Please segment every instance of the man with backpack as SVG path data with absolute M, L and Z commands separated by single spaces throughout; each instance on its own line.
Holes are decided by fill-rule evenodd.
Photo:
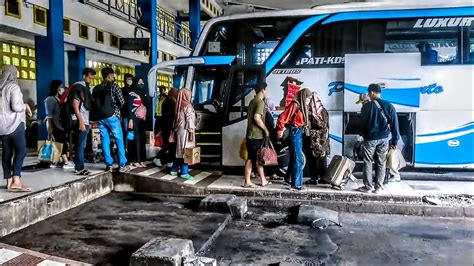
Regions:
M 117 146 L 119 161 L 119 172 L 127 172 L 131 169 L 127 165 L 127 159 L 125 153 L 124 139 L 120 119 L 121 115 L 120 111 L 125 102 L 122 92 L 115 82 L 114 71 L 111 67 L 105 67 L 100 71 L 104 80 L 101 84 L 95 87 L 93 91 L 93 110 L 94 118 L 98 121 L 102 144 L 102 149 L 106 166 L 106 171 L 112 171 L 114 160 L 111 154 L 110 139 L 110 134 L 113 134 Z
M 387 154 L 389 149 L 396 148 L 399 136 L 398 120 L 396 111 L 392 104 L 381 99 L 381 88 L 379 84 L 369 84 L 368 90 L 370 101 L 364 104 L 361 111 L 361 121 L 362 127 L 361 134 L 364 139 L 361 147 L 363 160 L 363 179 L 364 185 L 357 190 L 367 193 L 370 192 L 375 188 L 374 193 L 379 193 L 383 188 L 383 184 L 385 176 L 385 166 Z M 372 172 L 372 164 L 375 160 L 376 170 L 375 186 L 373 185 Z M 391 133 L 391 141 L 388 140 Z
M 89 85 L 95 77 L 96 73 L 94 69 L 90 68 L 85 68 L 83 71 L 82 81 L 77 82 L 68 88 L 61 98 L 61 121 L 64 128 L 66 131 L 73 130 L 74 150 L 75 154 L 74 159 L 75 169 L 74 173 L 78 175 L 89 175 L 91 172 L 85 169 L 84 160 L 84 150 L 86 146 L 87 137 L 90 130 L 90 123 L 89 116 L 91 108 L 91 94 Z

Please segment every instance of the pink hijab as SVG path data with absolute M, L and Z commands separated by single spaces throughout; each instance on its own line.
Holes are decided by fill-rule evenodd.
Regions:
M 191 92 L 188 88 L 183 88 L 178 91 L 176 103 L 175 118 L 174 126 L 175 124 L 175 126 L 179 124 L 181 117 L 180 119 L 179 113 L 185 109 L 187 107 L 191 105 L 192 107 L 191 100 Z

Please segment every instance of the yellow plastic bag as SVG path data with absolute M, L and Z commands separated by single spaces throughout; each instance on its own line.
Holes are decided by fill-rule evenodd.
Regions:
M 246 144 L 246 138 L 243 138 L 240 144 L 240 148 L 239 153 L 241 159 L 246 161 L 248 158 L 248 152 Z

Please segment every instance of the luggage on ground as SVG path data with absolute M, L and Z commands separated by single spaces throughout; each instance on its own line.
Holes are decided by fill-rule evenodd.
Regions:
M 328 169 L 323 179 L 330 183 L 334 188 L 342 190 L 344 189 L 349 177 L 352 173 L 355 167 L 355 162 L 346 157 L 338 155 L 335 155 L 332 159 L 328 167 Z

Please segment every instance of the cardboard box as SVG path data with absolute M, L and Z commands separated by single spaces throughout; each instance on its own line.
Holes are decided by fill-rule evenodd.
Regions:
M 146 131 L 146 144 L 151 145 L 149 146 L 153 147 L 155 143 L 155 139 L 154 132 L 152 131 Z
M 192 148 L 187 148 L 185 149 L 184 158 L 185 163 L 192 165 L 200 163 L 200 155 L 201 151 L 200 147 L 196 147 Z

